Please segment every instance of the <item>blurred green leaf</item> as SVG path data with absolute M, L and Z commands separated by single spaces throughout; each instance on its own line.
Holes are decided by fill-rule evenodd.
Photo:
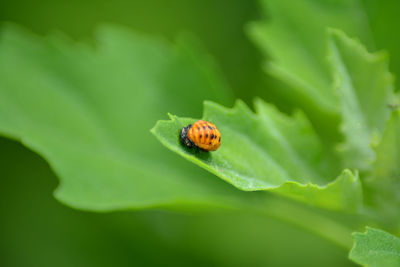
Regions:
M 60 185 L 56 192 L 56 197 L 63 202 L 78 208 L 97 210 L 105 210 L 148 207 L 153 206 L 190 203 L 213 204 L 236 197 L 239 192 L 224 183 L 196 169 L 178 158 L 172 156 L 156 142 L 148 131 L 155 121 L 168 111 L 190 113 L 195 116 L 201 107 L 202 99 L 209 98 L 225 103 L 230 103 L 231 95 L 228 87 L 218 76 L 218 72 L 209 57 L 201 56 L 197 48 L 190 45 L 191 41 L 187 38 L 180 39 L 176 45 L 171 45 L 162 40 L 139 35 L 120 27 L 104 27 L 97 33 L 97 48 L 72 41 L 63 36 L 52 36 L 41 38 L 12 25 L 5 25 L 0 38 L 0 133 L 20 141 L 43 156 L 50 164 L 60 178 Z M 197 178 L 188 177 L 188 172 Z
M 205 102 L 203 119 L 216 124 L 221 133 L 222 146 L 215 152 L 196 151 L 188 149 L 179 142 L 179 133 L 181 128 L 196 121 L 195 119 L 181 118 L 171 115 L 171 121 L 159 121 L 152 131 L 161 142 L 170 149 L 198 165 L 213 173 L 242 190 L 250 191 L 261 190 L 269 190 L 308 203 L 327 208 L 341 210 L 356 210 L 361 203 L 361 188 L 357 175 L 353 175 L 350 171 L 346 171 L 333 182 L 329 184 L 336 170 L 327 162 L 323 161 L 322 146 L 305 116 L 300 112 L 295 113 L 293 117 L 289 117 L 259 99 L 255 103 L 256 114 L 252 112 L 243 102 L 238 101 L 233 109 L 228 109 L 211 102 Z
M 267 19 L 249 25 L 248 32 L 251 38 L 271 60 L 265 64 L 265 69 L 268 73 L 290 86 L 291 90 L 282 95 L 288 100 L 292 101 L 294 106 L 302 108 L 307 114 L 316 126 L 318 131 L 323 133 L 323 138 L 333 140 L 338 126 L 340 110 L 337 97 L 332 87 L 332 79 L 331 70 L 327 58 L 327 47 L 326 28 L 330 27 L 344 30 L 349 36 L 356 36 L 368 45 L 372 43 L 368 29 L 367 21 L 359 0 L 340 0 L 336 1 L 328 0 L 309 0 L 301 1 L 279 0 L 263 0 L 262 3 L 267 15 Z
M 387 122 L 383 136 L 379 144 L 375 149 L 376 153 L 376 160 L 374 163 L 373 176 L 375 181 L 389 180 L 396 179 L 400 182 L 400 113 L 398 110 L 393 112 L 390 118 Z
M 381 219 L 385 220 L 389 227 L 396 229 L 400 229 L 400 220 L 399 216 L 400 204 L 400 196 L 399 192 L 400 184 L 400 114 L 398 110 L 393 112 L 392 116 L 387 122 L 383 136 L 379 144 L 375 147 L 376 157 L 371 175 L 365 181 L 365 187 L 368 193 L 369 203 L 374 209 L 376 213 L 380 214 Z
M 393 99 L 392 77 L 388 70 L 388 62 L 386 54 L 381 53 L 371 54 L 357 41 L 349 38 L 342 32 L 337 30 L 330 30 L 330 60 L 334 77 L 334 86 L 338 94 L 341 105 L 342 122 L 341 129 L 345 137 L 345 141 L 341 148 L 343 155 L 344 166 L 364 170 L 368 170 L 375 157 L 374 152 L 370 146 L 374 138 L 379 138 L 383 131 L 386 119 L 389 117 L 390 110 L 388 105 L 392 103 Z
M 399 238 L 381 230 L 367 227 L 365 233 L 353 233 L 354 242 L 354 246 L 351 251 L 349 257 L 354 261 L 358 263 L 368 267 L 395 266 L 400 266 L 400 238 Z

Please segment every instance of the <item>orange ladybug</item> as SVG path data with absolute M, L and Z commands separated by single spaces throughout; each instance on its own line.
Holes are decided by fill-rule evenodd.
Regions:
M 220 146 L 221 142 L 221 135 L 219 131 L 214 124 L 203 120 L 199 120 L 193 124 L 189 124 L 188 126 L 182 128 L 180 134 L 180 139 L 183 144 L 189 148 L 194 148 L 192 147 L 200 148 L 206 151 L 213 151 L 217 150 Z

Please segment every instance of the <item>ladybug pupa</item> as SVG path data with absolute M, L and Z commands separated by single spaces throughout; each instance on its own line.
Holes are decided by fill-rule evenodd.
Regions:
M 221 135 L 219 131 L 214 124 L 203 120 L 199 120 L 194 123 L 182 128 L 180 134 L 180 140 L 186 147 L 191 148 L 198 148 L 202 149 L 206 151 L 215 151 L 220 147 L 221 143 Z

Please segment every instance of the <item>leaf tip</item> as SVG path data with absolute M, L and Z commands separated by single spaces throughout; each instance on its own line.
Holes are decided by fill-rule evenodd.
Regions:
M 175 121 L 177 117 L 177 116 L 172 114 L 168 112 L 167 114 L 171 121 Z

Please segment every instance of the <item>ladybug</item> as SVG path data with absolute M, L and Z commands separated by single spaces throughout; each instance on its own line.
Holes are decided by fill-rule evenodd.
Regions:
M 213 151 L 217 150 L 220 146 L 221 142 L 221 135 L 219 131 L 214 124 L 203 120 L 199 120 L 194 123 L 182 128 L 180 134 L 180 140 L 186 147 L 191 148 L 198 148 L 202 149 L 206 151 Z

